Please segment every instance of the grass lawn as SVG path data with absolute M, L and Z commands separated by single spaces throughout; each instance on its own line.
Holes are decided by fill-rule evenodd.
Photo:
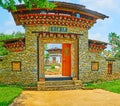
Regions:
M 15 98 L 20 95 L 20 94 L 22 90 L 21 88 L 15 87 L 11 87 L 7 86 L 7 87 L 2 86 L 4 87 L 0 86 L 0 106 L 8 106 L 11 102 L 12 104 L 12 102 L 14 99 Z
M 102 89 L 116 93 L 119 93 L 120 95 L 120 80 L 112 80 L 114 81 L 109 81 L 98 83 L 90 83 L 86 85 L 86 88 L 96 88 L 94 89 L 98 88 Z

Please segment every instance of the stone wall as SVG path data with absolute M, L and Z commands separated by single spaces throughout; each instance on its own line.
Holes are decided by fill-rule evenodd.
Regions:
M 0 83 L 5 83 L 10 84 L 8 83 L 12 84 L 17 83 L 25 84 L 36 83 L 37 81 L 37 76 L 38 78 L 37 73 L 38 72 L 37 65 L 37 36 L 35 34 L 31 33 L 31 30 L 27 30 L 26 28 L 25 32 L 26 30 L 25 37 L 25 42 L 26 46 L 24 51 L 20 52 L 8 52 L 10 53 L 6 56 L 4 58 L 2 62 L 0 62 Z M 12 66 L 11 62 L 15 62 L 13 61 L 21 61 L 21 71 L 12 71 Z
M 112 69 L 112 74 L 104 74 L 104 75 L 103 79 L 106 80 L 120 79 L 120 60 L 115 60 L 114 62 L 113 60 Z M 107 60 L 107 64 L 108 66 L 108 62 Z
M 84 62 L 82 62 L 84 63 L 79 64 L 79 78 L 81 80 L 84 82 L 90 82 L 103 81 L 107 80 L 120 79 L 120 60 L 117 60 L 113 62 L 112 69 L 112 74 L 108 74 L 108 61 L 105 61 L 107 60 L 99 55 L 101 54 L 96 54 L 88 53 L 88 56 L 84 56 L 87 58 L 84 58 Z M 92 71 L 91 68 L 91 62 L 94 62 L 92 61 L 99 62 L 99 70 L 97 71 Z M 82 64 L 83 66 L 83 67 L 80 65 Z M 86 63 L 85 61 L 86 59 Z M 82 67 L 81 69 L 80 67 Z M 97 58 L 94 58 L 95 57 Z
M 33 26 L 31 27 L 25 26 L 25 46 L 26 46 L 24 51 L 20 52 L 11 52 L 6 56 L 4 57 L 3 61 L 0 61 L 0 83 L 13 84 L 25 84 L 36 83 L 38 80 L 38 61 L 37 57 L 38 59 L 37 42 L 37 38 L 38 34 L 33 33 L 31 33 L 36 31 L 37 32 L 42 31 L 49 32 L 49 26 L 37 26 L 33 27 Z M 11 62 L 15 62 L 13 61 L 21 61 L 21 71 L 12 71 L 12 66 Z M 81 30 L 78 28 L 68 28 L 68 33 L 82 34 L 83 32 L 83 30 L 79 31 Z
M 83 82 L 87 82 L 99 80 L 100 78 L 100 81 L 102 77 L 106 71 L 107 67 L 106 68 L 107 63 L 105 59 L 100 56 L 100 54 L 96 53 L 90 53 L 89 51 L 82 57 L 84 58 L 84 62 L 82 64 L 79 68 L 79 79 L 83 81 Z M 99 69 L 97 71 L 93 71 L 92 68 L 92 62 L 98 62 L 99 66 Z M 82 70 L 81 68 L 82 66 Z
M 38 80 L 38 61 L 37 56 L 38 58 L 37 45 L 37 36 L 39 35 L 31 32 L 36 31 L 38 32 L 41 31 L 49 32 L 49 26 L 43 26 L 27 27 L 26 25 L 25 30 L 25 42 L 26 48 L 24 51 L 20 52 L 11 52 L 6 56 L 3 59 L 3 61 L 0 61 L 0 83 L 8 83 L 6 84 L 13 83 L 20 83 L 25 84 L 36 83 Z M 109 80 L 116 79 L 120 78 L 120 60 L 117 60 L 113 62 L 113 70 L 111 75 L 108 75 L 107 72 L 108 65 L 108 61 L 105 60 L 105 58 L 101 57 L 100 53 L 92 53 L 88 51 L 88 31 L 86 30 L 82 30 L 78 28 L 68 28 L 68 33 L 70 33 L 83 34 L 78 38 L 79 40 L 79 70 L 74 68 L 75 71 L 79 71 L 79 79 L 85 82 L 100 80 Z M 13 62 L 14 61 L 21 61 L 21 71 L 12 71 L 12 66 L 11 62 Z M 99 70 L 97 71 L 92 71 L 91 68 L 91 62 L 94 61 L 99 62 Z M 76 49 L 74 52 L 78 50 L 76 46 L 71 47 Z M 76 62 L 72 62 L 72 64 L 77 64 Z M 77 67 L 77 66 L 78 65 L 74 66 Z M 64 42 L 63 40 L 62 42 Z M 72 54 L 73 56 L 73 53 Z M 77 59 L 76 60 L 77 62 Z
M 120 78 L 120 60 L 117 60 L 113 62 L 112 73 L 113 74 L 108 74 L 108 60 L 107 62 L 105 58 L 101 56 L 101 53 L 93 53 L 88 50 L 88 34 L 87 30 L 86 33 L 84 30 L 84 36 L 79 38 L 79 80 L 82 80 L 84 82 L 88 82 L 100 80 L 109 80 L 116 79 Z M 99 70 L 97 71 L 92 71 L 91 68 L 91 62 L 98 62 L 99 64 Z

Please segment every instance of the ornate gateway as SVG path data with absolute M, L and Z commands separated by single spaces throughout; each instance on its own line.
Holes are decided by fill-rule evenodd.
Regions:
M 87 79 L 91 79 L 92 74 L 94 78 L 94 74 L 98 71 L 104 70 L 105 64 L 104 65 L 103 67 L 99 65 L 98 64 L 96 68 L 96 63 L 100 64 L 95 61 L 95 57 L 98 57 L 97 62 L 99 59 L 101 63 L 105 63 L 102 59 L 99 55 L 100 52 L 106 48 L 107 43 L 97 41 L 89 40 L 88 42 L 88 30 L 95 24 L 97 19 L 102 19 L 107 18 L 109 17 L 105 15 L 85 8 L 85 7 L 86 6 L 69 3 L 61 2 L 54 2 L 56 3 L 56 7 L 52 10 L 48 8 L 38 8 L 35 6 L 30 10 L 23 5 L 18 5 L 17 7 L 17 11 L 8 10 L 12 13 L 12 14 L 16 23 L 16 25 L 22 25 L 25 29 L 25 38 L 21 39 L 16 39 L 9 41 L 5 42 L 5 47 L 10 51 L 11 51 L 7 58 L 6 62 L 3 61 L 3 64 L 6 63 L 10 64 L 6 66 L 5 67 L 5 64 L 3 69 L 9 70 L 13 69 L 13 71 L 11 72 L 6 72 L 4 73 L 9 73 L 9 77 L 12 81 L 10 82 L 14 82 L 12 79 L 16 80 L 17 82 L 21 82 L 26 84 L 35 82 L 36 83 L 40 81 L 40 83 L 38 83 L 38 89 L 42 91 L 45 87 L 45 80 L 49 80 L 49 78 L 47 79 L 45 75 L 44 58 L 44 47 L 46 44 L 53 43 L 57 43 L 62 45 L 62 75 L 59 80 L 73 80 L 74 82 L 73 81 L 74 86 L 79 86 L 79 81 L 82 80 L 86 81 Z M 91 61 L 95 62 L 95 64 L 92 63 L 92 68 L 94 71 L 91 70 Z M 56 79 L 52 78 L 51 80 L 56 80 Z M 17 77 L 12 77 L 14 76 L 13 73 Z

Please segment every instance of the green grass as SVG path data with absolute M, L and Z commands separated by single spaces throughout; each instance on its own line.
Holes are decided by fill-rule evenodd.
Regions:
M 86 88 L 95 88 L 96 89 L 97 88 L 106 90 L 111 92 L 118 93 L 120 94 L 120 80 L 112 80 L 114 81 L 109 81 L 98 83 L 90 83 L 86 85 Z
M 22 89 L 17 87 L 12 87 L 8 86 L 4 87 L 6 86 L 0 86 L 0 106 L 8 106 L 11 102 L 12 104 L 12 102 L 15 98 L 19 96 L 22 91 Z

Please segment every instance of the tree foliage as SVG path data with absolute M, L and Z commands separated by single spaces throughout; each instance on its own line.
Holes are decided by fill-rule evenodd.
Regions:
M 45 57 L 46 60 L 48 60 L 50 55 L 48 54 L 50 53 L 46 53 L 44 57 Z
M 0 41 L 3 41 L 11 39 L 19 38 L 23 38 L 25 36 L 24 33 L 18 32 L 15 33 L 14 31 L 12 34 L 7 34 L 1 33 L 0 36 Z
M 108 36 L 109 38 L 109 42 L 112 47 L 112 52 L 115 54 L 114 57 L 120 58 L 120 35 L 115 34 L 117 33 L 112 32 L 111 33 L 110 32 Z
M 102 55 L 107 58 L 120 59 L 120 35 L 118 35 L 114 32 L 111 32 L 111 34 L 110 32 L 108 36 L 109 40 L 109 44 L 111 48 L 109 50 L 107 49 L 102 52 Z
M 44 56 L 45 60 L 48 60 L 49 58 L 49 54 L 47 50 L 48 49 L 48 45 L 46 44 L 44 44 Z
M 9 8 L 15 11 L 17 10 L 16 6 L 14 6 L 18 3 L 17 2 L 21 4 L 24 4 L 27 8 L 32 9 L 35 4 L 38 8 L 50 8 L 51 9 L 55 7 L 55 4 L 52 3 L 47 0 L 0 0 L 0 6 L 5 9 L 8 9 Z
M 117 33 L 112 32 L 110 33 L 109 34 L 109 42 L 112 46 L 112 48 L 115 52 L 115 50 L 120 50 L 120 35 L 115 34 Z

